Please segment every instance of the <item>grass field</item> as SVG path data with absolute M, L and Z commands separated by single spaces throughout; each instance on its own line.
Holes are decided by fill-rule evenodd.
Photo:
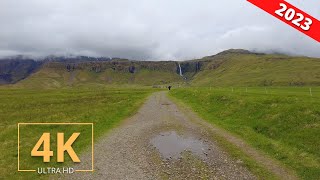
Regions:
M 190 107 L 206 120 L 227 130 L 239 136 L 258 149 L 262 150 L 270 156 L 280 161 L 288 167 L 293 170 L 303 179 L 318 179 L 320 175 L 320 90 L 319 86 L 311 89 L 312 97 L 310 93 L 310 89 L 306 87 L 294 88 L 296 87 L 278 87 L 266 88 L 262 87 L 252 88 L 231 88 L 183 88 L 172 91 L 170 95 L 178 99 Z
M 8 88 L 0 88 L 0 140 L 1 144 L 0 163 L 0 172 L 1 178 L 9 179 L 30 178 L 37 177 L 36 173 L 17 173 L 17 123 L 22 122 L 85 122 L 94 123 L 95 141 L 103 134 L 116 125 L 122 120 L 133 114 L 144 101 L 149 94 L 155 90 L 148 89 L 123 89 L 95 87 L 89 88 L 76 88 L 70 89 L 48 90 L 6 89 Z M 68 129 L 69 133 L 73 130 L 81 132 L 84 138 L 80 139 L 79 143 L 76 143 L 74 148 L 76 152 L 80 152 L 91 146 L 91 130 L 85 127 L 79 128 L 75 126 L 35 126 L 33 127 L 30 126 L 26 127 L 21 127 L 21 142 L 29 139 L 27 144 L 21 143 L 21 168 L 41 167 L 41 158 L 33 158 L 34 160 L 28 159 L 31 149 L 40 137 L 39 133 L 49 129 L 52 133 Z M 52 145 L 52 150 L 56 147 Z

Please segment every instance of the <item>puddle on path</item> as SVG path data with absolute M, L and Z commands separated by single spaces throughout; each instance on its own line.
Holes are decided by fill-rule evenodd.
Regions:
M 150 141 L 153 146 L 160 152 L 161 156 L 165 159 L 177 159 L 182 156 L 181 155 L 182 152 L 187 151 L 202 158 L 206 158 L 206 153 L 208 150 L 208 145 L 207 145 L 202 141 L 196 138 L 192 137 L 186 137 L 180 136 L 174 131 L 170 131 L 172 132 L 165 132 L 155 137 Z

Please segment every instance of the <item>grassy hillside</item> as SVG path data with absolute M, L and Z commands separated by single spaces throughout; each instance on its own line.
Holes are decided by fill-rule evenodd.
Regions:
M 145 98 L 154 90 L 148 89 L 122 89 L 110 88 L 92 87 L 90 88 L 79 88 L 52 90 L 9 89 L 3 88 L 0 89 L 0 141 L 2 148 L 0 155 L 0 177 L 6 179 L 21 179 L 23 177 L 29 179 L 34 179 L 39 176 L 35 173 L 17 173 L 17 123 L 22 122 L 26 123 L 31 122 L 77 122 L 94 123 L 94 132 L 96 141 L 104 133 L 116 125 L 125 118 L 133 114 L 145 100 Z M 73 130 L 81 133 L 80 139 L 73 146 L 76 152 L 80 152 L 91 145 L 91 131 L 84 127 L 70 126 L 51 126 L 47 126 L 21 127 L 21 138 L 20 165 L 21 169 L 28 169 L 43 166 L 42 159 L 38 158 L 31 158 L 30 153 L 33 146 L 37 141 L 44 129 L 49 128 L 48 132 L 56 131 L 63 132 L 73 132 Z M 52 163 L 47 164 L 48 167 L 52 166 L 55 160 L 53 156 Z M 53 150 L 55 146 L 53 140 L 52 145 Z M 41 176 L 45 179 L 47 177 Z
M 250 144 L 266 153 L 270 156 L 280 161 L 298 174 L 303 179 L 318 179 L 320 176 L 320 149 L 319 145 L 320 131 L 320 88 L 313 88 L 313 96 L 311 97 L 309 92 L 309 88 L 266 88 L 261 87 L 255 88 L 234 88 L 232 93 L 232 88 L 199 88 L 179 89 L 170 92 L 170 95 L 180 100 L 194 109 L 201 117 L 210 122 L 238 135 Z
M 8 66 L 0 63 L 0 81 L 6 82 L 14 78 L 18 80 L 25 79 L 17 83 L 17 87 L 26 87 L 57 88 L 90 84 L 113 85 L 131 85 L 146 86 L 176 84 L 184 84 L 185 82 L 194 86 L 280 86 L 316 86 L 320 85 L 320 58 L 294 57 L 283 55 L 278 55 L 253 53 L 245 50 L 227 50 L 216 55 L 194 60 L 181 62 L 167 61 L 131 61 L 123 59 L 104 60 L 86 59 L 82 59 L 46 60 L 42 62 L 42 66 L 34 73 L 27 71 L 29 73 L 16 73 L 24 71 L 17 70 L 12 66 Z M 180 64 L 183 76 L 180 76 L 179 64 Z M 17 76 L 17 74 L 24 74 L 23 78 Z M 1 68 L 2 66 L 7 68 Z
M 183 78 L 176 73 L 176 62 L 149 62 L 127 61 L 122 61 L 91 62 L 72 63 L 62 62 L 49 62 L 43 65 L 41 69 L 26 79 L 18 83 L 16 87 L 29 87 L 54 88 L 58 88 L 70 86 L 78 86 L 91 84 L 112 85 L 140 85 L 144 86 L 161 85 L 183 83 Z
M 227 51 L 218 55 L 202 59 L 204 65 L 200 72 L 195 75 L 192 79 L 192 84 L 196 86 L 298 86 L 313 85 L 315 86 L 320 85 L 320 59 L 303 57 L 293 57 L 282 55 L 273 55 L 255 54 L 247 52 L 238 51 L 232 52 Z

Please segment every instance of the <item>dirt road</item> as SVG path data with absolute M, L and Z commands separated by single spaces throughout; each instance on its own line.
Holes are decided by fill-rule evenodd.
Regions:
M 99 140 L 95 145 L 95 173 L 81 173 L 79 172 L 67 177 L 74 179 L 184 179 L 258 179 L 243 166 L 241 160 L 233 159 L 219 147 L 208 131 L 208 124 L 196 123 L 193 117 L 189 115 L 185 112 L 181 112 L 175 104 L 166 97 L 166 92 L 157 92 L 150 96 L 150 97 L 140 109 L 136 115 L 127 119 L 118 127 L 114 129 Z M 80 159 L 84 162 L 91 162 L 91 153 L 83 155 Z M 78 169 L 90 167 L 90 164 L 82 164 L 76 168 Z

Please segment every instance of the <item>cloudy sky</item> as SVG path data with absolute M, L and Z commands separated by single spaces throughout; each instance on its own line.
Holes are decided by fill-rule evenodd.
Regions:
M 244 0 L 136 0 L 0 0 L 0 57 L 19 54 L 37 56 L 56 55 L 77 55 L 121 57 L 133 59 L 165 60 L 174 59 L 189 59 L 211 55 L 223 50 L 231 48 L 240 48 L 259 51 L 276 52 L 320 57 L 320 44 L 271 16 Z M 290 0 L 290 2 L 317 18 L 320 19 L 320 1 L 312 1 Z

